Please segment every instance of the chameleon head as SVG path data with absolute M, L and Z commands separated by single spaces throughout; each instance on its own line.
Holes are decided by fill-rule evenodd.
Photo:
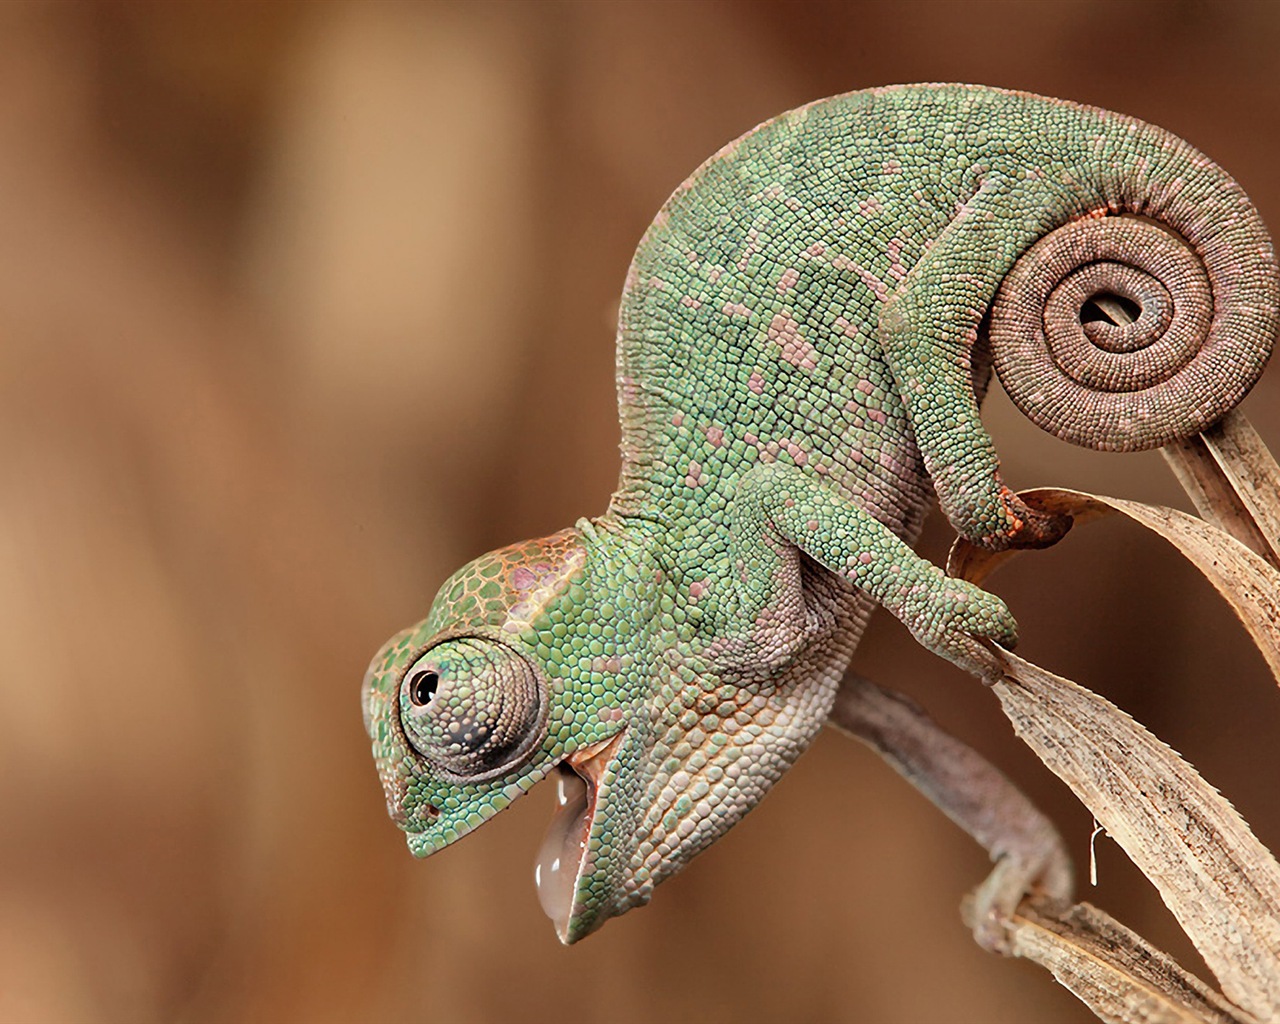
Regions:
M 365 720 L 391 818 L 405 831 L 411 852 L 423 858 L 461 838 L 553 772 L 558 775 L 559 804 L 539 857 L 536 875 L 540 899 L 564 943 L 576 941 L 636 901 L 623 896 L 627 858 L 595 855 L 592 850 L 621 848 L 606 825 L 608 796 L 627 729 L 617 690 L 602 685 L 602 675 L 620 663 L 602 652 L 601 642 L 561 643 L 584 620 L 586 552 L 577 529 L 500 550 L 473 561 L 445 583 L 426 620 L 394 636 L 376 655 L 365 678 L 362 697 Z

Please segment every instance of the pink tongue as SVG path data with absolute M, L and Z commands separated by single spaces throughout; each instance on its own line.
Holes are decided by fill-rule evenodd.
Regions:
M 557 807 L 539 852 L 535 869 L 535 882 L 542 909 L 553 922 L 562 941 L 567 936 L 577 876 L 586 840 L 588 797 L 587 785 L 577 774 L 562 766 L 557 770 Z

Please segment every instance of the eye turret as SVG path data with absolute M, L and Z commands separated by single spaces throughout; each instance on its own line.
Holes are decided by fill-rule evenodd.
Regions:
M 443 642 L 422 655 L 406 672 L 401 688 L 401 718 L 408 741 L 420 755 L 452 774 L 472 779 L 493 775 L 510 768 L 531 752 L 543 736 L 546 710 L 545 687 L 539 674 L 525 658 L 503 644 L 479 638 L 464 638 Z

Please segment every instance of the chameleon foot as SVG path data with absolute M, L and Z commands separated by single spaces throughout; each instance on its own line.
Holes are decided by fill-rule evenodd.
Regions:
M 913 586 L 897 608 L 890 607 L 922 646 L 990 683 L 1000 678 L 1002 666 L 998 658 L 981 640 L 991 640 L 1009 649 L 1017 643 L 1017 626 L 1010 611 L 1000 598 L 969 583 L 949 576 L 930 564 L 926 581 Z

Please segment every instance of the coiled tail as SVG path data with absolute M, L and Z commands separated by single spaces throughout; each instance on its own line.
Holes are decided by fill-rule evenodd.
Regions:
M 1004 279 L 992 311 L 990 334 L 997 376 L 1019 410 L 1044 430 L 1077 445 L 1112 451 L 1138 451 L 1192 436 L 1230 412 L 1253 386 L 1267 363 L 1276 333 L 1276 272 L 1270 242 L 1258 214 L 1238 187 L 1222 175 L 1216 206 L 1229 199 L 1235 202 L 1210 221 L 1189 197 L 1171 204 L 1159 220 L 1128 213 L 1080 219 L 1053 230 L 1024 253 Z M 1134 317 L 1129 324 L 1092 316 L 1099 302 L 1122 302 Z M 1130 199 L 1125 206 L 1141 209 L 1142 201 Z

